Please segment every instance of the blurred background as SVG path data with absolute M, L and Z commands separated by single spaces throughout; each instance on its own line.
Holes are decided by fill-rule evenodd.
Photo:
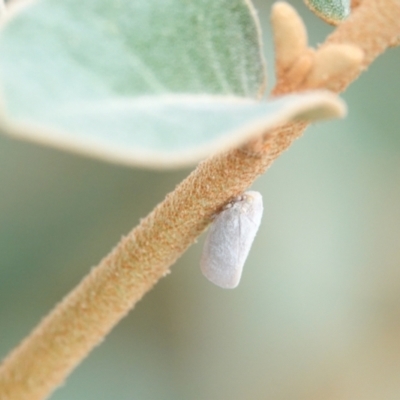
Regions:
M 245 267 L 240 286 L 232 291 L 219 289 L 203 278 L 198 266 L 204 236 L 172 268 L 172 273 L 160 282 L 68 378 L 66 385 L 52 395 L 53 400 L 162 399 L 218 400 L 261 399 L 388 400 L 400 398 L 400 149 L 399 77 L 400 47 L 386 52 L 343 96 L 350 108 L 347 119 L 314 125 L 252 187 L 263 194 L 265 211 L 261 227 Z M 160 172 L 115 166 L 0 136 L 0 358 L 4 356 L 25 337 L 43 316 L 129 231 L 192 170 Z M 321 44 L 332 29 L 307 10 L 300 0 L 291 2 L 303 16 L 308 27 L 311 45 Z M 271 1 L 259 1 L 255 4 L 264 28 L 264 46 L 268 62 L 269 90 L 273 84 L 273 58 L 269 20 Z

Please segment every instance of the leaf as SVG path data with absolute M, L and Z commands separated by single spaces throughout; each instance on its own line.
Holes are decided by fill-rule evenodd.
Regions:
M 296 119 L 313 120 L 336 117 L 344 115 L 344 106 L 335 95 L 322 91 L 316 91 L 299 95 L 290 95 L 267 102 L 258 102 L 240 98 L 189 96 L 146 97 L 94 104 L 93 101 L 87 109 L 84 104 L 79 103 L 48 116 L 48 122 L 65 129 L 54 130 L 31 126 L 26 128 L 35 135 L 35 140 L 41 141 L 112 161 L 127 164 L 136 164 L 157 167 L 175 167 L 189 164 L 204 158 L 214 153 L 237 146 L 249 139 L 277 126 Z M 24 125 L 13 129 L 16 136 L 24 136 Z
M 264 63 L 260 51 L 259 27 L 250 3 L 243 0 L 199 0 L 195 2 L 180 0 L 87 0 L 83 2 L 75 0 L 43 0 L 16 12 L 4 27 L 0 40 L 0 74 L 4 104 L 3 129 L 15 136 L 122 163 L 152 166 L 176 166 L 195 162 L 214 152 L 236 145 L 270 127 L 313 109 L 337 115 L 342 104 L 326 94 L 294 96 L 271 103 L 256 102 L 265 85 Z
M 304 0 L 306 4 L 315 14 L 328 23 L 336 25 L 349 16 L 350 12 L 351 4 L 351 0 Z

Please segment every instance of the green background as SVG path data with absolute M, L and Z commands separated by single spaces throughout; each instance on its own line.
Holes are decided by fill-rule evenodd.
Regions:
M 203 278 L 198 267 L 203 237 L 172 267 L 172 273 L 155 287 L 68 379 L 66 384 L 51 397 L 55 400 L 117 399 L 121 400 L 174 399 L 206 400 L 239 399 L 398 399 L 400 392 L 400 245 L 400 146 L 399 79 L 400 49 L 396 47 L 380 58 L 344 94 L 350 114 L 345 120 L 316 124 L 252 186 L 264 196 L 265 215 L 238 288 L 229 292 L 217 288 Z M 0 357 L 5 356 L 36 324 L 115 244 L 128 231 L 189 173 L 190 169 L 173 172 L 159 172 L 115 166 L 0 136 Z M 263 28 L 270 89 L 273 83 L 273 57 L 269 24 L 270 0 L 256 2 Z M 320 21 L 298 1 L 292 1 L 305 18 L 312 44 L 321 43 L 332 28 Z

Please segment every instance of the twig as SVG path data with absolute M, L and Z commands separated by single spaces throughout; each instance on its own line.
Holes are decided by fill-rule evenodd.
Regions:
M 202 162 L 193 172 L 126 237 L 115 248 L 39 325 L 6 359 L 0 368 L 0 391 L 2 400 L 39 400 L 48 396 L 107 334 L 160 278 L 167 274 L 170 267 L 196 239 L 209 223 L 211 215 L 233 197 L 243 192 L 302 132 L 306 124 L 296 123 L 267 132 L 263 139 L 253 141 L 245 146 Z M 304 47 L 303 62 L 297 65 L 301 72 L 296 74 L 295 64 L 286 61 L 294 58 L 285 54 L 285 69 L 278 71 L 278 83 L 274 93 L 325 86 L 338 91 L 344 89 L 361 71 L 360 64 L 364 69 L 400 35 L 400 2 L 396 0 L 364 0 L 349 19 L 340 25 L 319 51 L 330 45 L 353 45 L 356 62 L 349 74 L 340 70 L 330 72 L 328 81 L 318 73 L 321 63 L 311 50 Z M 287 51 L 288 45 L 283 28 L 276 42 L 277 60 L 281 59 L 282 51 Z M 274 9 L 274 31 L 279 33 L 277 11 L 289 6 L 279 2 Z M 294 75 L 297 80 L 295 86 L 290 80 Z M 306 80 L 314 70 L 314 79 Z M 287 21 L 290 30 L 294 25 Z

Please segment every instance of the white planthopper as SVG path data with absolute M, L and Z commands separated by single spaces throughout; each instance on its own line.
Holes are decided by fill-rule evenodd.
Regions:
M 263 212 L 263 208 L 262 197 L 260 193 L 253 191 L 249 191 L 236 198 L 226 206 L 224 210 L 217 215 L 209 229 L 204 245 L 200 264 L 201 270 L 205 277 L 218 286 L 225 288 L 234 288 L 239 284 L 244 264 L 249 252 L 260 224 Z

